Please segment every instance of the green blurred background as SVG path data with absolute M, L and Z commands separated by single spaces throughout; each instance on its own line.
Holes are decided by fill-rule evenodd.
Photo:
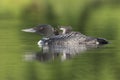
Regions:
M 0 80 L 120 80 L 120 51 L 119 47 L 120 33 L 120 0 L 1 0 L 0 3 Z M 40 37 L 39 35 L 21 32 L 21 29 L 32 27 L 37 25 L 40 24 L 49 24 L 55 27 L 60 26 L 58 25 L 72 26 L 74 30 L 78 31 L 89 36 L 99 37 L 103 37 L 109 40 L 112 43 L 101 49 L 99 49 L 88 51 L 83 54 L 79 55 L 72 59 L 61 62 L 57 60 L 53 62 L 48 62 L 44 63 L 37 61 L 29 62 L 25 62 L 23 58 L 26 51 L 38 51 L 40 50 L 37 46 L 36 44 Z

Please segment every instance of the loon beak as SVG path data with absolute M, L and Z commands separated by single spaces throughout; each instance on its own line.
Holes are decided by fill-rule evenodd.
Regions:
M 30 29 L 22 29 L 22 31 L 26 32 L 30 32 L 33 33 L 37 31 L 33 28 L 28 28 Z

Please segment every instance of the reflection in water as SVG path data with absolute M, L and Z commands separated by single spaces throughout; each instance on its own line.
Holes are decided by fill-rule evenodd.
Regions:
M 80 44 L 82 45 L 72 46 L 68 47 L 70 46 L 62 46 L 56 45 L 48 46 L 44 46 L 40 52 L 37 52 L 33 53 L 35 52 L 30 52 L 26 53 L 24 57 L 26 61 L 29 61 L 38 60 L 42 62 L 47 61 L 51 61 L 52 59 L 52 61 L 56 59 L 61 59 L 59 60 L 63 61 L 67 59 L 69 59 L 75 56 L 76 55 L 80 54 L 85 51 L 91 49 L 100 47 L 100 45 L 90 45 Z

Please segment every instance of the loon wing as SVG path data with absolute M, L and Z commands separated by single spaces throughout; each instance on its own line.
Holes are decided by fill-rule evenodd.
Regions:
M 108 41 L 104 39 L 100 38 L 96 38 L 87 36 L 82 34 L 79 32 L 71 32 L 71 33 L 60 35 L 54 36 L 49 38 L 48 40 L 48 44 L 55 45 L 67 45 L 65 44 L 70 45 L 68 44 L 75 45 L 85 44 L 88 45 L 95 45 L 104 44 L 108 44 Z
M 85 43 L 84 42 L 86 39 L 88 37 L 78 32 L 72 32 L 68 34 L 59 35 L 55 36 L 49 38 L 48 43 L 49 44 L 53 45 L 56 44 L 61 45 L 62 44 L 66 44 L 77 43 L 77 44 L 81 42 L 81 43 Z

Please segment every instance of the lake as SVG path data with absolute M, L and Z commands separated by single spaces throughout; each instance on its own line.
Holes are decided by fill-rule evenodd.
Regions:
M 48 52 L 48 55 L 50 55 L 50 57 L 44 57 L 47 56 L 43 54 L 43 55 L 41 53 L 42 49 L 37 46 L 37 42 L 42 38 L 40 36 L 35 34 L 29 33 L 25 33 L 20 30 L 26 27 L 23 25 L 21 21 L 17 20 L 1 20 L 0 23 L 0 45 L 1 43 L 0 50 L 0 80 L 119 80 L 120 78 L 119 74 L 120 72 L 120 56 L 119 51 L 120 53 L 119 44 L 119 40 L 109 40 L 110 44 L 97 48 L 87 50 L 80 53 L 77 53 L 77 55 L 73 55 L 72 58 L 69 54 L 68 59 L 61 60 L 61 54 L 58 53 L 56 54 L 55 55 Z M 42 59 L 40 58 L 36 58 L 36 55 L 41 56 L 39 57 L 43 56 Z M 111 36 L 112 35 L 108 35 L 107 37 Z M 95 31 L 91 32 L 94 33 Z M 104 32 L 104 27 L 103 30 Z M 45 60 L 43 59 L 46 58 Z M 52 59 L 51 57 L 52 55 Z

